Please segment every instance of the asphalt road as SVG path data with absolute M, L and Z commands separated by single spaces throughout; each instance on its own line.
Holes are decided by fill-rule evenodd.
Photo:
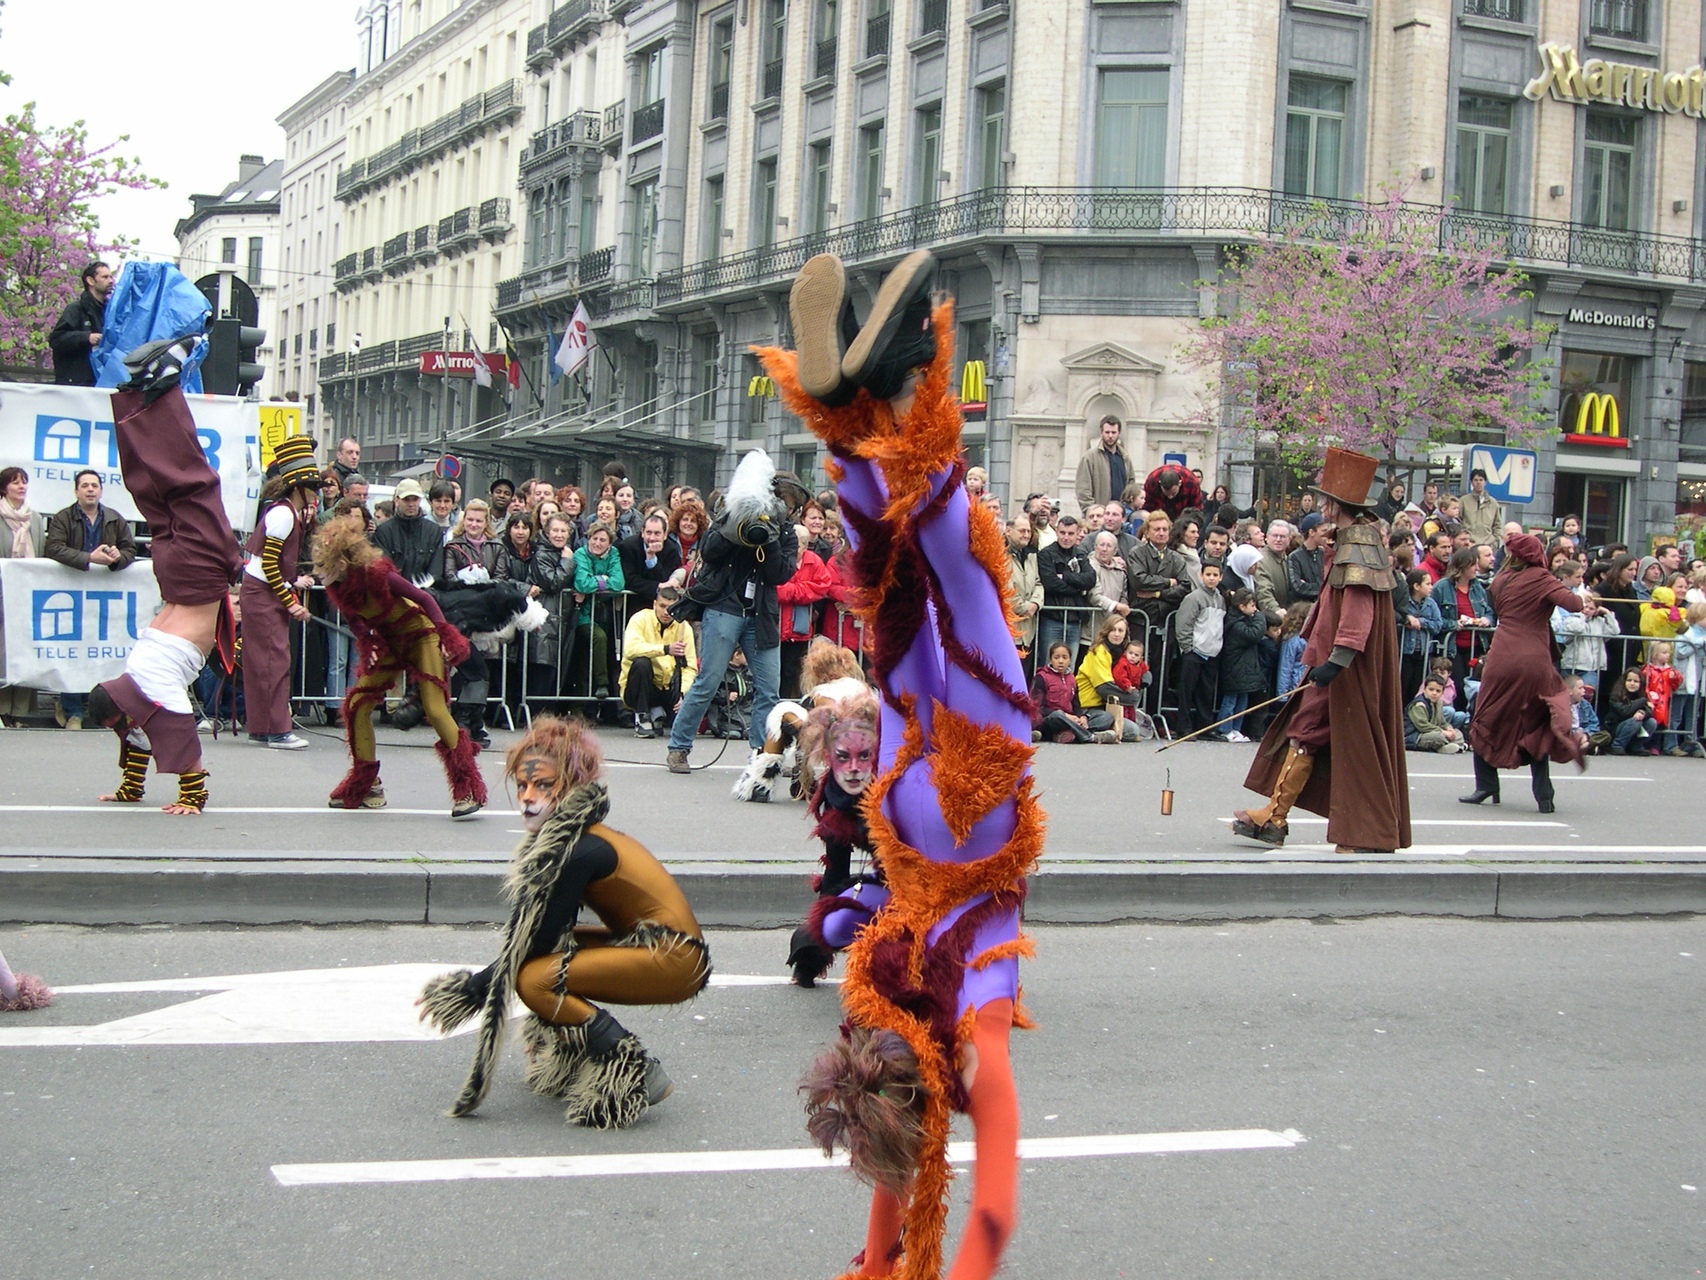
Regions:
M 1040 1027 L 1014 1041 L 1027 1139 L 1242 1130 L 1298 1136 L 1270 1149 L 1027 1160 L 1008 1276 L 1663 1277 L 1700 1275 L 1706 1255 L 1706 1144 L 1700 1018 L 1706 920 L 1540 923 L 1383 920 L 1040 930 L 1025 997 Z M 512 1050 L 479 1117 L 455 1122 L 440 1115 L 466 1070 L 470 1041 L 401 1041 L 416 971 L 369 967 L 487 961 L 494 935 L 477 929 L 90 930 L 32 926 L 0 937 L 9 958 L 57 985 L 179 982 L 202 990 L 65 993 L 51 1011 L 0 1017 L 0 1273 L 10 1277 L 526 1277 L 566 1274 L 795 1280 L 838 1273 L 859 1244 L 865 1195 L 844 1170 L 815 1169 L 283 1186 L 279 1165 L 636 1153 L 719 1153 L 804 1147 L 794 1084 L 808 1056 L 839 1021 L 834 989 L 719 985 L 688 1007 L 617 1012 L 667 1062 L 678 1092 L 627 1133 L 601 1134 L 564 1126 L 554 1104 L 526 1093 Z M 717 934 L 711 943 L 719 975 L 779 975 L 783 935 Z M 258 980 L 239 976 L 328 969 L 345 972 Z
M 200 818 L 171 819 L 152 808 L 100 806 L 93 799 L 115 783 L 112 738 L 105 733 L 35 730 L 0 733 L 0 820 L 6 824 L 6 857 L 174 858 L 404 858 L 502 861 L 520 836 L 520 824 L 500 782 L 502 749 L 514 736 L 497 732 L 495 750 L 483 757 L 494 804 L 473 822 L 450 823 L 444 778 L 425 731 L 381 733 L 383 772 L 391 808 L 381 812 L 331 811 L 324 797 L 348 767 L 344 744 L 332 731 L 306 732 L 312 747 L 292 754 L 265 750 L 228 736 L 205 743 L 214 803 Z M 1466 758 L 1410 754 L 1414 847 L 1402 858 L 1436 860 L 1706 861 L 1706 842 L 1683 817 L 1706 777 L 1701 761 L 1665 758 L 1596 758 L 1587 774 L 1558 768 L 1558 813 L 1537 813 L 1524 775 L 1506 775 L 1503 806 L 1473 809 L 1455 803 L 1472 785 Z M 1045 861 L 1320 859 L 1325 821 L 1298 812 L 1288 848 L 1274 853 L 1230 836 L 1229 816 L 1254 798 L 1241 785 L 1255 747 L 1190 742 L 1160 755 L 1152 743 L 1081 747 L 1046 744 L 1037 753 L 1035 771 L 1050 824 Z M 815 861 L 801 804 L 744 805 L 729 796 L 746 744 L 700 739 L 692 762 L 710 766 L 688 778 L 661 769 L 665 744 L 609 730 L 603 736 L 615 824 L 672 861 Z M 164 803 L 173 796 L 174 779 L 150 779 L 150 802 Z M 1160 815 L 1160 792 L 1169 785 L 1176 795 L 1173 816 Z

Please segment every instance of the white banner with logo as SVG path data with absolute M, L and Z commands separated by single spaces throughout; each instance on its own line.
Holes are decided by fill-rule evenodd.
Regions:
M 123 673 L 130 648 L 158 610 L 161 598 L 150 561 L 141 558 L 117 573 L 102 566 L 83 572 L 46 559 L 0 559 L 0 621 L 3 625 L 3 683 L 58 692 L 82 693 Z
M 109 390 L 33 384 L 0 383 L 0 467 L 19 464 L 29 473 L 29 505 L 45 517 L 75 502 L 74 475 L 87 468 L 99 473 L 104 484 L 103 504 L 134 522 L 142 518 L 123 486 Z M 259 404 L 230 397 L 199 395 L 186 397 L 203 451 L 221 480 L 225 511 L 235 529 L 251 528 L 261 484 Z

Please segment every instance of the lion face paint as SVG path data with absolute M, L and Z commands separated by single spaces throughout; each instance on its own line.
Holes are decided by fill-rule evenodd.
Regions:
M 860 796 L 873 780 L 877 764 L 878 737 L 862 726 L 850 726 L 832 733 L 829 752 L 832 775 L 842 791 L 851 796 Z
M 528 753 L 519 763 L 515 776 L 518 803 L 525 828 L 533 834 L 539 831 L 555 806 L 560 788 L 561 774 L 555 761 L 543 753 Z

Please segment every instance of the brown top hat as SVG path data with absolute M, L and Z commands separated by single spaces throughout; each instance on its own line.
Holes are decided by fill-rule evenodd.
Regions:
M 1360 508 L 1368 507 L 1378 467 L 1378 458 L 1351 450 L 1329 447 L 1319 482 L 1312 487 L 1314 491 L 1343 505 Z

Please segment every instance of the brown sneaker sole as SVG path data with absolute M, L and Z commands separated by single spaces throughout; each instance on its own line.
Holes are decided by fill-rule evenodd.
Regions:
M 890 272 L 881 285 L 865 324 L 841 361 L 841 376 L 851 382 L 859 382 L 868 371 L 874 356 L 886 348 L 893 334 L 915 282 L 934 265 L 934 259 L 929 250 L 919 249 L 909 254 Z
M 833 396 L 842 385 L 842 354 L 840 346 L 840 318 L 846 295 L 845 271 L 840 259 L 832 254 L 821 254 L 814 257 L 802 268 L 791 289 L 789 300 L 790 319 L 797 352 L 797 372 L 801 387 L 808 395 L 820 400 Z

